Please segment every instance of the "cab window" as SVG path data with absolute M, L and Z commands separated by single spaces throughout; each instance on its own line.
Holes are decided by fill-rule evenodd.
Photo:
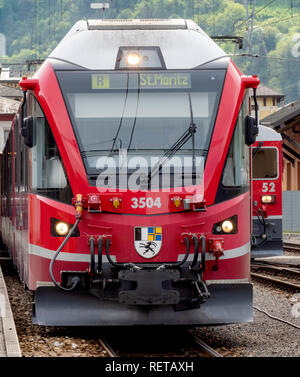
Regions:
M 253 179 L 275 179 L 278 173 L 277 169 L 278 165 L 278 152 L 276 148 L 270 148 L 264 147 L 266 148 L 255 149 L 255 147 L 252 151 Z
M 64 202 L 69 203 L 71 202 L 72 195 L 69 183 L 60 157 L 59 151 L 50 127 L 40 106 L 34 96 L 29 95 L 27 99 L 27 115 L 33 117 L 33 146 L 29 150 L 29 181 L 30 191 Z

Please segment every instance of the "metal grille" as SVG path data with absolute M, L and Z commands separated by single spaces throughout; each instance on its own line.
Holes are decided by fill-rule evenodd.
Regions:
M 292 231 L 290 232 L 300 231 L 300 191 L 283 191 L 283 230 L 286 231 Z

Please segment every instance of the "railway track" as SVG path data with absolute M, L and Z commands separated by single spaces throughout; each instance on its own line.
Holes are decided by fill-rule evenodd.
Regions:
M 108 356 L 113 358 L 115 357 L 119 357 L 118 353 L 115 351 L 114 350 L 111 346 L 107 341 L 105 338 L 100 338 L 99 341 L 101 345 L 104 349 L 106 352 Z
M 259 280 L 261 280 L 278 285 L 282 287 L 283 287 L 295 290 L 300 292 L 300 284 L 295 284 L 284 280 L 271 277 L 270 276 L 256 273 L 251 273 L 251 276 Z
M 284 242 L 283 244 L 283 248 L 288 251 L 290 251 L 299 252 L 300 254 L 300 244 L 292 243 L 288 242 Z
M 194 342 L 198 345 L 201 350 L 209 357 L 223 357 L 222 355 L 209 346 L 199 338 L 200 337 L 194 334 L 193 337 Z
M 294 275 L 300 279 L 300 270 L 297 268 L 293 268 L 289 267 L 281 266 L 276 265 L 276 266 L 269 263 L 254 263 L 251 265 L 252 269 L 263 269 L 267 270 L 271 272 L 281 273 L 290 274 Z
M 300 292 L 300 270 L 296 268 L 292 268 L 287 266 L 276 266 L 269 263 L 254 263 L 250 266 L 252 271 L 251 274 L 252 278 L 289 289 L 295 290 Z
M 127 330 L 117 330 L 118 334 L 119 335 L 105 334 L 99 339 L 100 344 L 105 350 L 108 356 L 112 358 L 125 357 L 146 357 L 151 356 L 159 357 L 168 356 L 166 357 L 181 356 L 186 353 L 186 347 L 190 348 L 188 352 L 190 354 L 201 357 L 223 357 L 223 356 L 207 344 L 196 334 L 192 330 L 184 331 L 183 336 L 178 336 L 179 342 L 188 343 L 178 346 L 179 350 L 173 349 L 174 345 L 173 339 L 168 340 L 166 341 L 167 336 L 163 336 L 163 340 L 158 338 L 158 336 L 151 339 L 147 338 L 147 328 L 142 336 L 143 340 L 143 344 L 137 343 L 133 336 L 129 345 L 125 340 L 124 345 L 121 339 L 127 339 Z M 161 330 L 153 330 L 158 331 L 157 334 L 161 334 Z

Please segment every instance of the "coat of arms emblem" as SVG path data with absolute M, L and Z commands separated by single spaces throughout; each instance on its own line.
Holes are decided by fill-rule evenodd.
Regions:
M 149 259 L 155 256 L 159 253 L 161 247 L 162 241 L 162 226 L 153 226 L 151 227 L 135 227 L 135 235 L 134 242 L 136 251 L 144 258 Z

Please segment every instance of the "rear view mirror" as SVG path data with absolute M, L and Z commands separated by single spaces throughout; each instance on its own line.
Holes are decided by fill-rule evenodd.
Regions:
M 21 134 L 24 138 L 24 144 L 27 145 L 31 149 L 34 144 L 34 124 L 33 117 L 31 116 L 28 117 L 23 119 L 23 123 L 21 131 Z
M 253 117 L 249 116 L 247 116 L 245 120 L 245 141 L 246 145 L 250 146 L 251 145 L 256 141 L 256 137 L 258 134 L 258 126 L 256 125 L 256 121 Z

